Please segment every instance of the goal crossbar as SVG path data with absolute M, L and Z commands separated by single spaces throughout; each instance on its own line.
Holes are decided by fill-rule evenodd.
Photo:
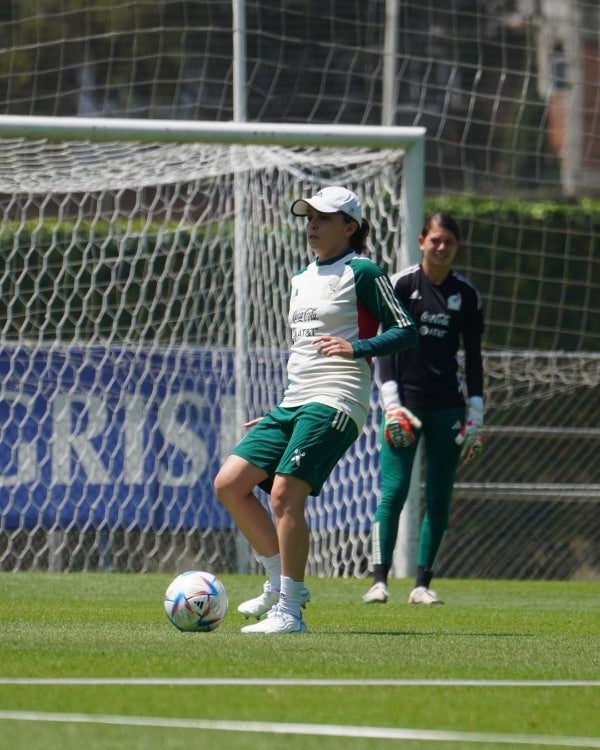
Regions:
M 0 119 L 0 137 L 5 138 L 19 137 L 75 140 L 114 141 L 171 142 L 240 143 L 256 145 L 397 148 L 408 149 L 422 145 L 427 130 L 422 127 L 325 125 L 305 124 L 280 124 L 264 123 L 161 120 L 110 118 L 26 116 L 2 115 Z

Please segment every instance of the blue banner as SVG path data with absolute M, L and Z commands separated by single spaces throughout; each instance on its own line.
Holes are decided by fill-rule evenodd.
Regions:
M 213 480 L 234 439 L 234 359 L 231 351 L 183 349 L 163 351 L 109 347 L 80 348 L 54 346 L 44 350 L 19 347 L 0 349 L 0 507 L 2 527 L 9 530 L 23 528 L 166 529 L 232 529 L 233 521 L 214 496 Z M 365 449 L 375 438 L 369 426 L 335 471 L 319 498 L 309 500 L 309 523 L 316 530 L 339 530 L 368 522 L 375 500 L 376 466 L 364 464 Z M 254 353 L 249 366 L 249 379 L 262 414 L 270 407 L 273 391 L 281 391 L 286 359 Z M 370 456 L 378 454 L 371 444 Z

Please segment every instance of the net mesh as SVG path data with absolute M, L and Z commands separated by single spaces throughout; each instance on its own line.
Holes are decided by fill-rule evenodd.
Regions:
M 285 379 L 289 277 L 309 260 L 301 221 L 289 220 L 290 201 L 325 184 L 346 183 L 361 196 L 372 227 L 369 252 L 390 272 L 400 265 L 402 153 L 391 150 L 300 148 L 197 144 L 64 142 L 10 139 L 0 142 L 0 248 L 5 262 L 0 276 L 1 396 L 0 563 L 4 569 L 55 569 L 178 570 L 188 567 L 260 570 L 211 492 L 213 475 L 238 434 L 236 396 L 236 345 L 247 353 L 243 383 L 246 414 L 257 417 L 278 402 Z M 600 435 L 596 422 L 600 360 L 596 354 L 533 350 L 486 351 L 485 362 L 489 461 L 460 471 L 451 527 L 439 560 L 440 574 L 571 577 L 596 568 L 598 474 L 594 457 Z M 318 498 L 307 501 L 311 543 L 308 573 L 320 575 L 366 575 L 369 567 L 369 533 L 378 494 L 377 391 L 365 431 L 340 464 Z M 493 335 L 508 325 L 499 315 L 507 292 L 498 277 L 476 268 L 477 222 L 468 227 L 466 259 L 468 274 L 492 279 L 484 299 Z M 529 303 L 542 314 L 549 300 L 537 287 Z M 587 318 L 581 317 L 581 331 L 593 337 Z M 513 319 L 509 335 L 518 335 L 519 323 Z M 511 282 L 519 286 L 524 280 L 518 272 Z
M 600 7 L 597 0 L 538 2 L 531 0 L 405 0 L 397 5 L 397 29 L 391 35 L 387 0 L 275 3 L 246 0 L 247 118 L 257 122 L 394 124 L 426 126 L 425 173 L 428 194 L 461 195 L 463 240 L 458 263 L 482 292 L 485 306 L 489 444 L 480 466 L 461 471 L 441 572 L 459 575 L 599 575 L 598 381 L 596 365 L 600 342 L 600 229 L 585 201 L 598 195 L 600 181 L 599 92 Z M 103 403 L 108 392 L 122 414 L 136 414 L 122 392 L 141 380 L 154 397 L 152 410 L 144 391 L 145 414 L 158 414 L 158 401 L 176 381 L 173 371 L 203 373 L 210 384 L 231 379 L 236 293 L 232 268 L 235 173 L 244 173 L 250 154 L 153 144 L 51 143 L 13 139 L 0 140 L 1 206 L 0 334 L 3 354 L 2 563 L 7 569 L 47 565 L 133 569 L 184 564 L 209 550 L 206 566 L 235 558 L 229 531 L 147 528 L 101 521 L 99 528 L 42 519 L 42 506 L 63 507 L 50 470 L 32 484 L 32 467 L 52 464 L 50 413 L 68 414 L 52 390 L 62 377 L 73 394 L 89 391 Z M 168 0 L 82 3 L 78 0 L 0 2 L 0 88 L 3 114 L 156 118 L 228 121 L 235 116 L 231 0 Z M 258 166 L 271 165 L 269 178 L 237 181 L 252 203 L 244 220 L 257 298 L 274 302 L 254 308 L 261 327 L 254 340 L 270 353 L 255 354 L 251 367 L 253 407 L 264 411 L 272 401 L 270 382 L 280 383 L 284 356 L 278 345 L 277 311 L 284 308 L 290 256 L 278 239 L 285 233 L 287 247 L 297 240 L 296 228 L 276 208 L 287 199 L 285 181 L 307 189 L 322 167 L 320 153 L 306 149 L 297 160 L 270 148 L 253 151 Z M 373 256 L 397 270 L 393 249 L 400 218 L 395 171 L 384 165 L 376 178 L 365 176 L 365 195 L 374 225 Z M 355 523 L 366 526 L 340 553 L 335 571 L 363 571 L 370 496 Z M 70 455 L 69 472 L 84 454 L 92 472 L 101 439 L 90 430 Z M 314 536 L 311 569 L 322 571 L 342 546 Z M 8 496 L 42 520 L 9 528 L 5 510 Z M 360 490 L 369 493 L 376 469 L 371 461 L 344 469 Z M 84 406 L 69 411 L 69 431 L 84 435 L 90 423 Z M 547 200 L 582 199 L 581 207 L 564 205 L 564 222 L 546 213 Z M 79 487 L 69 495 L 80 504 L 101 502 Z M 218 356 L 193 359 L 198 347 L 223 346 Z M 225 414 L 234 414 L 230 389 L 218 393 Z M 386 64 L 393 63 L 391 103 L 386 107 Z M 375 457 L 375 439 L 367 427 L 364 449 Z M 161 462 L 176 464 L 176 453 L 162 446 Z M 221 423 L 218 441 L 228 442 L 230 418 Z M 469 195 L 490 198 L 488 209 L 467 200 Z M 355 154 L 354 170 L 368 169 L 368 159 Z M 108 412 L 91 410 L 108 430 Z M 48 437 L 38 444 L 31 436 L 42 430 Z M 322 501 L 338 512 L 329 491 Z M 16 490 L 17 466 L 26 482 Z M 339 174 L 334 153 L 329 177 Z M 139 432 L 133 425 L 126 433 L 133 442 Z M 116 450 L 111 465 L 125 461 Z M 217 537 L 227 551 L 215 553 Z
M 239 566 L 235 528 L 213 496 L 212 478 L 238 433 L 235 406 L 237 352 L 242 347 L 246 414 L 257 417 L 279 401 L 285 378 L 289 276 L 309 261 L 303 222 L 290 216 L 289 207 L 295 197 L 311 194 L 324 185 L 344 183 L 359 193 L 372 224 L 371 254 L 388 267 L 399 264 L 402 152 L 390 150 L 262 147 L 233 145 L 10 141 L 0 144 L 0 191 L 3 207 L 0 243 L 5 262 L 0 278 L 2 433 L 0 496 L 2 507 L 1 565 L 11 570 L 32 567 L 160 570 L 202 565 L 215 571 Z M 372 433 L 367 433 L 335 473 L 325 494 L 309 508 L 312 529 L 328 546 L 327 562 L 315 563 L 320 571 L 332 571 L 333 536 L 345 542 L 336 567 L 362 566 L 370 513 L 375 500 L 376 448 Z
M 471 576 L 496 578 L 585 579 L 595 578 L 600 565 L 599 547 L 600 525 L 598 506 L 600 499 L 599 473 L 596 458 L 600 437 L 597 416 L 600 405 L 600 355 L 594 354 L 535 351 L 487 353 L 485 358 L 486 390 L 488 397 L 486 460 L 462 470 L 457 484 L 449 529 L 437 563 L 441 574 L 460 577 Z

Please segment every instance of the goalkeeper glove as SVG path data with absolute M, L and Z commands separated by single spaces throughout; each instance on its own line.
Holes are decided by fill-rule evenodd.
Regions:
M 384 434 L 386 442 L 391 446 L 397 448 L 403 448 L 414 444 L 416 438 L 412 428 L 420 429 L 422 425 L 420 420 L 409 410 L 399 405 L 396 409 L 385 411 Z
M 421 429 L 421 421 L 407 409 L 401 406 L 397 383 L 391 380 L 385 382 L 381 385 L 380 392 L 384 410 L 384 436 L 387 443 L 391 446 L 396 448 L 407 447 L 415 442 L 415 436 L 412 428 Z
M 482 433 L 484 410 L 483 398 L 479 397 L 470 397 L 465 421 L 455 439 L 456 444 L 462 447 L 460 455 L 460 459 L 462 463 L 467 464 L 473 463 L 478 457 L 483 450 L 484 440 Z

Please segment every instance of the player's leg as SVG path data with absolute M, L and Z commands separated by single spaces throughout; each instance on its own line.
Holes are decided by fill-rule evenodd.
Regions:
M 433 566 L 448 525 L 453 489 L 461 449 L 454 443 L 457 432 L 456 426 L 461 424 L 464 417 L 464 410 L 460 408 L 432 411 L 424 425 L 425 453 L 425 512 L 420 529 L 415 586 L 409 597 L 409 603 L 426 604 L 437 604 L 442 603 L 435 591 L 429 588 L 433 576 Z
M 304 577 L 309 547 L 309 533 L 305 515 L 305 504 L 308 494 L 318 495 L 324 483 L 339 460 L 358 436 L 357 426 L 353 420 L 342 412 L 319 403 L 310 403 L 298 409 L 294 418 L 295 422 L 292 436 L 277 468 L 271 492 L 271 504 L 276 521 L 282 567 L 282 576 L 301 582 Z
M 274 478 L 271 493 L 271 503 L 276 521 L 277 535 L 280 552 L 281 575 L 279 591 L 275 592 L 270 586 L 265 585 L 262 597 L 244 603 L 237 609 L 245 615 L 251 610 L 251 614 L 256 615 L 257 607 L 271 603 L 265 619 L 257 624 L 241 628 L 244 633 L 301 633 L 307 630 L 301 611 L 311 596 L 304 585 L 304 574 L 308 557 L 309 545 L 309 534 L 304 513 L 306 498 L 311 488 L 308 483 L 295 477 L 277 474 Z M 275 601 L 271 602 L 271 597 L 277 597 Z
M 343 413 L 322 404 L 309 404 L 297 410 L 293 434 L 277 469 L 271 491 L 271 504 L 276 521 L 281 561 L 281 594 L 279 603 L 268 613 L 266 619 L 257 624 L 243 628 L 242 633 L 276 633 L 307 632 L 301 611 L 306 601 L 307 590 L 303 584 L 309 549 L 309 532 L 305 515 L 305 504 L 308 494 L 318 495 L 325 481 L 339 460 L 358 435 L 356 424 Z
M 271 495 L 271 504 L 275 518 L 281 559 L 281 567 L 282 575 L 301 582 L 304 577 L 309 548 L 309 532 L 305 516 L 305 505 L 307 497 L 312 487 L 305 481 L 296 477 L 278 474 L 274 479 Z
M 375 513 L 371 538 L 371 548 L 373 583 L 370 589 L 363 597 L 364 603 L 386 603 L 388 596 L 387 581 L 392 562 L 398 531 L 400 515 L 408 494 L 413 464 L 419 439 L 411 446 L 396 448 L 389 445 L 384 438 L 383 424 L 380 431 L 380 462 L 381 496 Z
M 247 539 L 258 554 L 264 556 L 276 555 L 279 551 L 276 529 L 268 511 L 253 493 L 254 488 L 267 477 L 267 472 L 239 456 L 231 454 L 225 461 L 217 475 L 214 485 L 217 496 L 234 520 L 238 528 Z
M 277 533 L 270 511 L 254 494 L 255 485 L 260 485 L 267 491 L 276 467 L 287 445 L 292 429 L 290 414 L 284 410 L 276 409 L 261 420 L 236 444 L 220 470 L 215 481 L 215 491 L 220 500 L 230 513 L 239 529 L 249 541 L 267 574 L 261 595 L 240 603 L 237 610 L 247 617 L 261 617 L 279 601 L 281 568 Z

